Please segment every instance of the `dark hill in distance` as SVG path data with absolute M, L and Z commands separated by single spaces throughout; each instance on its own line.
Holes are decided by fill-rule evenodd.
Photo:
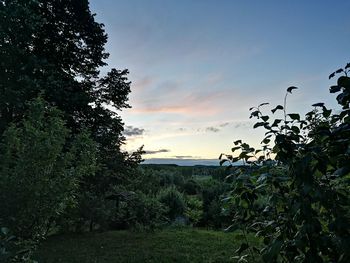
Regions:
M 169 165 L 188 166 L 220 166 L 219 160 L 217 159 L 186 159 L 166 158 L 149 158 L 151 159 L 147 159 L 141 164 L 156 164 Z M 237 166 L 238 165 L 242 163 L 237 162 Z
M 193 166 L 197 165 L 214 166 L 219 166 L 219 160 L 217 159 L 186 159 L 166 158 L 150 158 L 152 159 L 147 159 L 141 164 L 165 164 L 183 166 Z

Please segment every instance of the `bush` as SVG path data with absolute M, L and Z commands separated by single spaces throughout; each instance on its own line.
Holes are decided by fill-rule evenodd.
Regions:
M 94 148 L 92 142 L 83 134 L 77 138 L 69 138 L 69 134 L 64 122 L 61 117 L 61 112 L 54 108 L 49 106 L 41 99 L 36 99 L 28 104 L 29 108 L 23 121 L 17 125 L 12 125 L 4 132 L 1 144 L 0 161 L 0 189 L 1 217 L 3 224 L 9 227 L 17 237 L 25 239 L 37 239 L 45 235 L 56 219 L 69 206 L 75 204 L 75 195 L 78 185 L 78 181 L 82 174 L 87 173 L 94 164 L 93 154 L 86 154 Z M 86 148 L 82 148 L 78 145 L 84 140 Z
M 186 201 L 186 205 L 187 207 L 185 213 L 186 216 L 189 220 L 192 225 L 195 226 L 202 220 L 203 216 L 203 201 L 197 196 L 187 196 Z
M 203 203 L 203 209 L 204 213 L 202 222 L 201 223 L 206 226 L 212 226 L 218 228 L 222 226 L 221 213 L 222 207 L 220 201 L 230 188 L 230 185 L 216 180 L 211 179 L 207 180 L 201 182 L 202 193 Z
M 33 263 L 37 262 L 31 259 L 33 252 L 36 246 L 36 242 L 30 241 L 24 241 L 17 238 L 11 234 L 9 229 L 5 227 L 0 227 L 0 262 L 20 262 Z
M 152 195 L 156 194 L 159 190 L 160 186 L 161 176 L 162 176 L 159 171 L 152 169 L 140 169 L 136 171 L 137 175 L 135 179 L 132 183 L 133 184 L 131 188 L 136 190 L 136 189 L 148 195 Z
M 201 189 L 200 185 L 193 179 L 192 179 L 185 181 L 184 187 L 183 187 L 186 194 L 191 195 L 195 195 L 199 193 L 200 193 Z
M 112 225 L 116 228 L 125 228 L 142 229 L 151 230 L 156 228 L 160 226 L 166 222 L 166 209 L 164 205 L 159 202 L 157 198 L 143 194 L 142 192 L 132 193 L 131 191 L 127 196 L 125 191 L 125 198 L 120 198 L 118 202 L 117 207 L 115 210 L 114 216 L 112 219 Z
M 176 217 L 179 217 L 184 216 L 186 209 L 186 204 L 185 199 L 183 194 L 178 191 L 175 187 L 169 187 L 161 190 L 158 195 L 158 199 L 162 204 L 166 206 L 167 210 L 167 216 L 171 221 L 175 220 Z
M 264 127 L 266 131 L 265 137 L 262 141 L 262 149 L 255 149 L 240 140 L 235 141 L 231 152 L 239 151 L 238 156 L 228 155 L 220 163 L 242 160 L 246 165 L 241 169 L 235 170 L 232 174 L 234 185 L 230 202 L 234 209 L 233 224 L 230 229 L 241 229 L 245 235 L 250 232 L 258 236 L 263 240 L 262 249 L 243 242 L 237 253 L 244 254 L 241 258 L 256 259 L 255 253 L 261 254 L 262 261 L 267 262 L 333 262 L 341 263 L 350 262 L 350 201 L 349 197 L 350 167 L 350 79 L 347 75 L 350 71 L 350 63 L 344 69 L 340 69 L 330 75 L 331 79 L 335 74 L 344 72 L 345 76 L 338 77 L 337 85 L 330 87 L 330 93 L 339 92 L 337 100 L 342 108 L 338 113 L 333 113 L 321 103 L 314 104 L 312 110 L 302 119 L 298 113 L 286 113 L 286 104 L 287 96 L 297 87 L 288 87 L 284 101 L 284 105 L 279 105 L 270 111 L 274 114 L 282 109 L 284 118 L 269 121 L 270 117 L 261 110 L 265 103 L 251 109 L 251 116 L 260 120 L 253 127 Z M 268 143 L 274 139 L 273 147 Z

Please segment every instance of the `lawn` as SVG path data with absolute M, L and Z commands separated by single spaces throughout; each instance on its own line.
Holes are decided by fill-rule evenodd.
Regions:
M 230 259 L 239 245 L 234 234 L 217 231 L 213 231 L 190 229 L 174 230 L 176 229 L 168 229 L 151 233 L 142 232 L 117 231 L 101 233 L 93 233 L 78 235 L 73 235 L 55 236 L 50 238 L 42 244 L 35 258 L 40 262 L 61 262 L 70 263 L 77 262 L 81 263 L 124 262 L 221 262 L 232 262 Z

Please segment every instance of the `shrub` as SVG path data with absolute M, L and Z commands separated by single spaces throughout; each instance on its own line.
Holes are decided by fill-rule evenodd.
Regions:
M 237 253 L 244 254 L 240 259 L 250 257 L 251 261 L 257 256 L 253 253 L 261 254 L 263 262 L 336 262 L 341 263 L 350 262 L 350 212 L 349 188 L 350 176 L 350 112 L 349 108 L 350 98 L 350 80 L 348 76 L 350 63 L 344 69 L 340 69 L 330 75 L 331 79 L 335 74 L 344 72 L 345 76 L 338 77 L 337 85 L 330 88 L 331 93 L 340 92 L 336 99 L 342 108 L 338 113 L 333 113 L 321 103 L 313 104 L 314 109 L 303 119 L 296 113 L 286 114 L 286 104 L 287 96 L 297 87 L 288 87 L 283 106 L 279 105 L 272 110 L 273 115 L 281 109 L 284 117 L 269 121 L 270 117 L 262 112 L 262 108 L 266 103 L 261 104 L 257 107 L 251 108 L 251 116 L 260 120 L 253 127 L 264 127 L 266 131 L 265 137 L 262 141 L 262 149 L 255 149 L 240 140 L 234 142 L 233 152 L 240 151 L 237 157 L 228 154 L 220 163 L 243 160 L 246 165 L 243 169 L 235 169 L 232 175 L 234 179 L 234 187 L 230 201 L 235 210 L 233 219 L 234 223 L 229 229 L 241 229 L 245 235 L 250 232 L 260 236 L 263 241 L 262 250 L 245 242 L 241 246 Z M 273 140 L 273 148 L 268 144 Z
M 36 261 L 32 260 L 32 254 L 36 246 L 36 242 L 30 241 L 25 241 L 17 238 L 11 234 L 9 229 L 5 227 L 0 227 L 0 262 L 17 262 L 36 263 Z
M 160 226 L 166 222 L 166 209 L 164 205 L 159 202 L 157 198 L 150 196 L 146 195 L 141 192 L 134 193 L 130 192 L 127 197 L 125 191 L 125 197 L 119 199 L 114 215 L 112 219 L 112 225 L 117 228 L 127 228 L 152 230 Z
M 201 189 L 200 185 L 193 179 L 192 179 L 185 181 L 184 187 L 183 187 L 186 194 L 191 195 L 195 195 L 199 193 Z
M 189 220 L 192 225 L 195 226 L 202 220 L 203 214 L 203 201 L 197 196 L 187 196 L 186 201 L 186 205 L 187 207 L 185 213 L 186 216 Z
M 177 217 L 184 216 L 184 215 L 186 208 L 186 204 L 185 199 L 183 194 L 178 191 L 175 187 L 170 187 L 163 189 L 159 192 L 158 196 L 158 200 L 164 205 L 165 205 L 168 211 L 167 212 L 167 217 L 172 221 Z
M 86 154 L 93 149 L 93 145 L 86 135 L 81 135 L 76 138 L 69 138 L 69 134 L 64 122 L 61 117 L 62 113 L 55 108 L 49 106 L 41 99 L 36 99 L 28 104 L 29 108 L 23 121 L 16 125 L 11 125 L 4 133 L 1 144 L 0 161 L 0 189 L 1 217 L 3 223 L 11 229 L 17 237 L 28 239 L 36 239 L 45 235 L 53 222 L 70 205 L 75 204 L 75 193 L 77 189 L 79 178 L 89 170 L 94 163 L 93 154 Z M 85 141 L 84 149 L 78 145 Z

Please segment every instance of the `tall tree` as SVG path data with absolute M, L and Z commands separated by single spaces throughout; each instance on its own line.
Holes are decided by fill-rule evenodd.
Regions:
M 95 21 L 94 15 L 90 12 L 88 0 L 0 0 L 0 135 L 4 132 L 9 123 L 21 120 L 26 107 L 25 102 L 34 98 L 41 94 L 45 100 L 63 112 L 66 123 L 73 134 L 77 134 L 84 128 L 90 130 L 93 139 L 98 142 L 100 161 L 111 176 L 119 179 L 121 167 L 131 162 L 125 162 L 127 155 L 119 150 L 124 139 L 122 135 L 123 123 L 116 111 L 129 107 L 127 103 L 130 87 L 130 83 L 127 78 L 128 71 L 112 69 L 103 77 L 100 73 L 101 67 L 106 66 L 105 60 L 109 57 L 104 48 L 107 38 L 102 24 Z M 104 184 L 110 184 L 109 180 Z

